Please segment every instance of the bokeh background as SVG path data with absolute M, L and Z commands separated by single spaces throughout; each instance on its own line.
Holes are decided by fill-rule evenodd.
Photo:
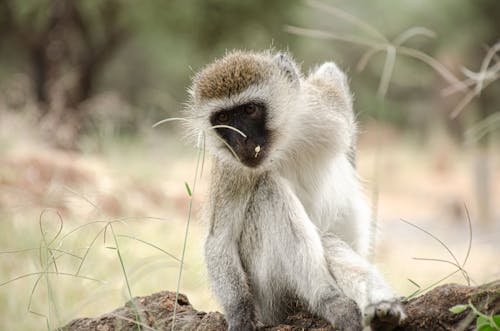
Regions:
M 158 290 L 176 290 L 186 226 L 190 219 L 180 288 L 199 310 L 219 309 L 207 285 L 202 256 L 204 222 L 196 216 L 206 191 L 209 161 L 207 157 L 201 179 L 193 188 L 198 150 L 183 137 L 182 125 L 174 121 L 152 129 L 157 120 L 180 116 L 192 75 L 205 64 L 233 49 L 288 49 L 301 64 L 304 71 L 324 61 L 335 60 L 349 75 L 360 125 L 358 168 L 377 217 L 378 232 L 373 259 L 400 295 L 408 296 L 451 276 L 443 281 L 477 284 L 500 278 L 500 2 L 496 0 L 389 1 L 207 0 L 132 1 L 128 0 L 0 0 L 0 312 L 2 330 L 50 330 L 79 316 L 93 316 L 123 304 L 132 295 L 146 295 Z M 194 192 L 191 200 L 185 182 Z

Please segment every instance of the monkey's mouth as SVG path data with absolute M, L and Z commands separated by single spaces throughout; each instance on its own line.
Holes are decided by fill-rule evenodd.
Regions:
M 249 167 L 254 168 L 260 165 L 264 159 L 266 155 L 266 151 L 262 146 L 258 145 L 251 151 L 250 151 L 241 157 L 240 156 L 240 161 L 245 165 Z
M 255 168 L 259 166 L 267 156 L 267 145 L 265 142 L 257 143 L 249 139 L 237 139 L 236 144 L 234 140 L 229 146 L 226 146 L 233 156 L 240 162 L 244 165 L 251 168 Z
M 264 146 L 257 144 L 257 145 L 245 147 L 244 148 L 240 147 L 233 148 L 234 155 L 241 163 L 250 168 L 254 168 L 260 165 L 265 158 L 266 154 L 266 150 Z
M 247 167 L 252 168 L 257 168 L 267 157 L 272 136 L 270 131 L 263 128 L 258 130 L 252 127 L 249 128 L 240 126 L 234 126 L 238 131 L 225 128 L 217 128 L 217 133 L 224 143 L 230 154 L 238 161 Z

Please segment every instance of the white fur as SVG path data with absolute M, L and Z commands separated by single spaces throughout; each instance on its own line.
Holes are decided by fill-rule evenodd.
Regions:
M 304 78 L 298 71 L 296 83 L 278 71 L 267 82 L 252 86 L 241 93 L 230 97 L 201 102 L 196 102 L 196 95 L 192 95 L 193 102 L 190 106 L 198 115 L 193 117 L 193 127 L 197 130 L 205 131 L 210 127 L 209 116 L 212 112 L 256 100 L 263 101 L 268 107 L 267 126 L 275 135 L 265 160 L 255 169 L 247 168 L 234 157 L 215 136 L 215 132 L 206 135 L 208 149 L 223 166 L 232 169 L 241 169 L 249 173 L 272 172 L 277 174 L 284 196 L 288 201 L 295 225 L 303 236 L 302 241 L 291 246 L 296 250 L 297 258 L 288 260 L 283 258 L 288 254 L 290 236 L 281 234 L 276 211 L 270 210 L 266 227 L 267 233 L 265 240 L 284 240 L 284 251 L 278 251 L 274 256 L 274 262 L 267 261 L 267 265 L 281 265 L 286 262 L 293 263 L 284 270 L 298 270 L 289 279 L 303 296 L 319 299 L 318 289 L 332 285 L 332 274 L 343 292 L 355 301 L 363 312 L 369 306 L 384 301 L 394 301 L 396 296 L 373 265 L 365 260 L 369 252 L 371 214 L 355 170 L 348 157 L 356 136 L 356 125 L 352 105 L 352 99 L 345 74 L 332 62 L 327 62 Z M 256 276 L 264 286 L 255 296 L 270 300 L 264 295 L 269 289 L 265 285 L 273 286 L 268 270 L 262 268 Z M 269 259 L 273 258 L 266 254 L 263 258 Z

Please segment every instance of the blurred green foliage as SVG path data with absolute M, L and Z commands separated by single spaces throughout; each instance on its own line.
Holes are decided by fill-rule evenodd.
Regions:
M 5 85 L 14 73 L 22 72 L 32 76 L 33 68 L 29 63 L 33 58 L 23 40 L 38 36 L 48 26 L 56 4 L 73 3 L 94 45 L 106 45 L 109 30 L 121 28 L 124 33 L 116 47 L 92 76 L 91 96 L 106 91 L 117 91 L 132 107 L 135 121 L 145 118 L 151 122 L 165 117 L 178 115 L 186 96 L 185 91 L 191 77 L 199 68 L 233 48 L 254 49 L 276 48 L 290 50 L 306 69 L 317 63 L 332 59 L 348 71 L 356 98 L 356 107 L 362 119 L 373 117 L 404 127 L 417 128 L 423 135 L 438 122 L 450 128 L 460 137 L 465 126 L 498 111 L 499 97 L 499 84 L 493 84 L 485 90 L 479 103 L 472 103 L 469 110 L 452 121 L 448 115 L 463 95 L 459 94 L 444 97 L 438 92 L 447 85 L 430 67 L 416 60 L 397 57 L 385 104 L 376 103 L 376 92 L 384 64 L 384 54 L 378 54 L 360 74 L 355 69 L 358 61 L 366 49 L 349 43 L 314 39 L 285 32 L 286 24 L 317 29 L 341 35 L 364 35 L 362 31 L 325 11 L 314 8 L 307 1 L 291 0 L 266 1 L 262 0 L 155 0 L 139 2 L 130 0 L 26 0 L 22 1 L 0 0 L 0 44 L 2 57 L 0 64 L 0 84 Z M 477 72 L 488 47 L 498 41 L 500 28 L 500 2 L 496 0 L 469 1 L 465 0 L 445 0 L 437 2 L 410 0 L 396 2 L 387 0 L 373 2 L 338 0 L 323 0 L 324 4 L 333 5 L 375 27 L 390 40 L 409 27 L 424 26 L 437 33 L 435 40 L 418 37 L 411 39 L 410 46 L 429 54 L 459 76 L 462 66 Z M 72 41 L 85 38 L 67 34 L 69 39 L 68 48 L 84 53 L 86 44 Z M 14 28 L 12 22 L 18 27 L 27 28 L 23 34 Z M 60 27 L 69 27 L 63 20 Z

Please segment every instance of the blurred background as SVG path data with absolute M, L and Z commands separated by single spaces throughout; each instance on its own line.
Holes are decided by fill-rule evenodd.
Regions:
M 130 0 L 0 0 L 0 312 L 0 324 L 7 330 L 53 329 L 79 316 L 95 316 L 123 304 L 132 295 L 146 295 L 158 290 L 176 290 L 190 200 L 185 183 L 195 190 L 180 290 L 188 295 L 197 310 L 219 309 L 209 290 L 203 265 L 202 250 L 204 223 L 197 216 L 207 185 L 207 169 L 194 189 L 193 184 L 198 152 L 184 137 L 178 121 L 151 128 L 156 121 L 181 115 L 192 75 L 206 64 L 232 49 L 288 49 L 301 64 L 304 72 L 324 61 L 333 60 L 349 74 L 360 126 L 358 168 L 378 221 L 374 260 L 400 295 L 408 296 L 440 281 L 476 284 L 500 278 L 500 2 L 496 0 L 389 1 L 209 0 L 134 1 Z

